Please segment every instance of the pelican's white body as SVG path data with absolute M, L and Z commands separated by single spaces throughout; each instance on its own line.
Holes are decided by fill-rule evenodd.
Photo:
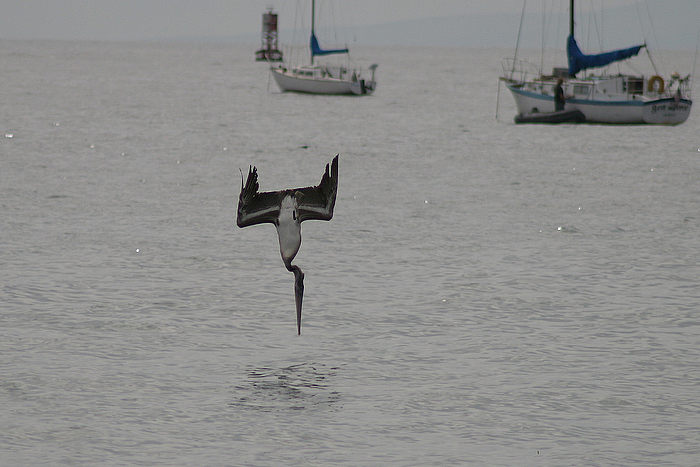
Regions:
M 299 250 L 301 243 L 301 224 L 296 212 L 297 206 L 296 198 L 293 195 L 289 194 L 282 199 L 278 222 L 276 225 L 279 240 L 281 256 L 285 262 L 291 262 Z

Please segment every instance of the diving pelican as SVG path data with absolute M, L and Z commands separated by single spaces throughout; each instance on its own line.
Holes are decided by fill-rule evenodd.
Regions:
M 338 153 L 330 164 L 326 164 L 325 171 L 318 186 L 283 190 L 270 192 L 258 192 L 257 170 L 255 166 L 250 167 L 246 183 L 242 187 L 238 202 L 237 223 L 240 228 L 263 223 L 271 223 L 275 225 L 278 234 L 281 256 L 287 270 L 294 273 L 295 281 L 295 294 L 298 336 L 301 332 L 301 316 L 304 287 L 303 283 L 304 275 L 299 267 L 291 264 L 301 245 L 301 222 L 308 220 L 331 220 L 336 199 L 338 178 Z

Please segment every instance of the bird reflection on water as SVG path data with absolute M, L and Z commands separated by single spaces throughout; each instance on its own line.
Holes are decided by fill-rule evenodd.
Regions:
M 236 387 L 236 393 L 242 393 L 230 406 L 266 411 L 301 410 L 313 408 L 336 406 L 340 399 L 340 394 L 332 388 L 331 380 L 336 374 L 339 368 L 335 367 L 327 368 L 325 364 L 311 363 L 302 363 L 277 369 L 265 367 L 249 370 L 246 383 Z

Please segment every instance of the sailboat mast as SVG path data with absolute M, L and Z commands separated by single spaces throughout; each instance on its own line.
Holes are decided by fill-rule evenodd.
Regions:
M 311 36 L 314 37 L 315 35 L 315 0 L 312 0 L 311 15 Z M 314 61 L 314 54 L 312 49 L 311 51 L 311 65 L 313 65 Z
M 569 20 L 570 32 L 570 36 L 573 37 L 574 35 L 574 0 L 570 0 L 570 16 Z

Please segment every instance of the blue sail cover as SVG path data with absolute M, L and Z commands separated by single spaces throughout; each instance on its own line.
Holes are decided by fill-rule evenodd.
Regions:
M 350 51 L 346 48 L 342 49 L 333 49 L 325 50 L 321 48 L 315 35 L 312 33 L 310 41 L 310 45 L 311 51 L 312 56 L 321 55 L 325 55 L 341 53 L 347 53 Z
M 567 52 L 569 67 L 569 75 L 574 76 L 579 71 L 591 68 L 599 67 L 637 55 L 644 45 L 640 45 L 628 48 L 597 54 L 585 55 L 579 48 L 574 37 L 570 35 L 567 40 Z

